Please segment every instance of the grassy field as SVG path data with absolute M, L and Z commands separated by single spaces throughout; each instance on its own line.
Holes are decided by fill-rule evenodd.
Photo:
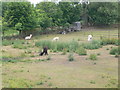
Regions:
M 2 50 L 3 63 L 2 64 L 2 87 L 11 88 L 116 88 L 118 85 L 118 58 L 114 56 L 116 55 L 112 55 L 111 56 L 110 51 L 118 46 L 110 44 L 100 47 L 97 49 L 85 49 L 87 55 L 79 55 L 78 53 L 72 52 L 72 56 L 70 58 L 69 56 L 71 52 L 63 51 L 56 51 L 49 49 L 49 55 L 47 56 L 39 56 L 39 52 L 40 52 L 42 47 L 38 47 L 34 44 L 37 42 L 44 41 L 44 40 L 51 41 L 53 37 L 57 36 L 60 37 L 60 41 L 57 41 L 62 43 L 63 42 L 67 43 L 74 40 L 75 41 L 79 44 L 85 43 L 86 44 L 88 43 L 87 38 L 88 35 L 91 34 L 93 35 L 93 39 L 99 41 L 101 36 L 103 37 L 110 38 L 118 38 L 118 31 L 117 29 L 109 30 L 111 31 L 105 30 L 100 29 L 98 30 L 88 30 L 77 32 L 70 33 L 65 35 L 57 34 L 34 36 L 33 35 L 32 39 L 27 41 L 23 40 L 11 40 L 11 42 L 7 41 L 3 43 Z M 71 58 L 73 58 L 73 61 L 70 61 Z

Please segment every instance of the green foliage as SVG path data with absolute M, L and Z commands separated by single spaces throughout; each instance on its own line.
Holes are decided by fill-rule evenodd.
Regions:
M 36 20 L 33 6 L 29 3 L 31 2 L 10 2 L 6 5 L 8 5 L 7 8 L 8 6 L 7 10 L 4 11 L 4 14 L 5 22 L 6 20 L 9 26 L 7 27 L 14 27 L 18 30 L 24 30 L 22 31 L 26 30 L 24 31 L 29 30 L 30 30 L 36 27 Z
M 117 23 L 117 19 L 118 17 L 117 13 L 118 9 L 118 4 L 116 3 L 107 2 L 101 3 L 103 2 L 99 3 L 101 2 L 94 2 L 96 3 L 91 3 L 89 4 L 88 13 L 87 13 L 89 17 L 89 22 L 94 25 L 108 25 Z
M 110 54 L 115 55 L 117 54 L 120 55 L 120 47 L 115 47 L 110 50 Z
M 95 84 L 95 81 L 91 80 L 90 82 L 91 84 Z
M 119 54 L 117 52 L 115 55 L 115 58 L 118 58 L 119 56 Z
M 13 48 L 23 49 L 27 49 L 27 46 L 25 46 L 21 44 L 13 44 Z
M 7 81 L 8 83 L 9 88 L 29 88 L 33 86 L 33 85 L 29 80 L 17 78 L 13 78 L 15 79 L 10 79 Z
M 13 43 L 13 41 L 9 40 L 3 40 L 2 43 L 3 47 L 4 46 L 12 45 Z
M 119 40 L 115 38 L 102 38 L 101 41 L 101 45 L 109 45 L 107 44 L 119 45 Z
M 63 50 L 65 47 L 67 51 L 70 50 L 68 51 L 73 51 L 74 52 L 79 46 L 78 42 L 74 41 L 68 42 L 58 42 L 44 41 L 39 41 L 41 42 L 37 42 L 36 41 L 35 46 L 40 47 L 42 47 L 47 46 L 48 48 L 53 50 L 53 52 L 62 51 L 63 51 Z
M 15 24 L 15 29 L 21 31 L 22 29 L 22 23 L 19 23 Z
M 101 41 L 101 45 L 106 45 L 110 44 L 115 45 L 119 45 L 119 41 L 120 42 L 118 39 L 114 38 L 102 38 Z
M 87 51 L 82 47 L 81 47 L 77 49 L 76 52 L 77 53 L 80 55 L 87 55 Z
M 23 45 L 25 41 L 23 40 L 3 40 L 2 43 L 3 46 L 13 45 L 17 44 L 17 45 L 21 44 L 19 45 Z
M 97 53 L 98 56 L 102 55 L 100 54 L 102 53 Z
M 66 47 L 65 49 L 64 47 L 62 54 L 62 55 L 66 55 L 67 51 Z
M 68 57 L 69 62 L 70 61 L 73 61 L 74 60 L 73 53 L 70 53 Z
M 38 82 L 35 84 L 39 85 L 43 85 L 45 83 L 42 81 Z
M 93 41 L 89 43 L 84 44 L 84 48 L 89 49 L 97 49 L 102 47 L 101 42 L 99 41 L 94 41 L 96 40 Z
M 90 54 L 89 59 L 92 60 L 97 60 L 97 55 L 95 54 Z
M 21 32 L 19 33 L 25 34 L 29 31 L 27 30 L 33 30 L 37 27 L 42 29 L 39 30 L 39 32 L 44 33 L 46 33 L 50 31 L 54 31 L 54 28 L 60 26 L 66 28 L 70 26 L 73 22 L 79 21 L 84 22 L 87 20 L 90 25 L 104 25 L 117 24 L 118 15 L 117 14 L 118 10 L 117 3 L 106 3 L 108 2 L 100 3 L 91 3 L 87 5 L 85 4 L 78 4 L 78 2 L 60 2 L 57 4 L 53 2 L 41 2 L 36 5 L 36 7 L 35 7 L 28 2 L 3 2 L 2 9 L 2 15 L 3 19 L 2 23 L 3 31 L 7 30 L 12 27 L 19 31 Z

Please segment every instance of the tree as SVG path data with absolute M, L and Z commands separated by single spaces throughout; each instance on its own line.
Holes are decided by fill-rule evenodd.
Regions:
M 106 2 L 102 3 L 104 2 L 99 3 L 101 2 L 98 3 L 98 2 L 94 3 L 90 3 L 90 5 L 88 9 L 89 20 L 89 24 L 90 23 L 94 25 L 108 25 L 117 23 L 117 22 L 118 14 L 117 16 L 118 8 L 117 3 Z
M 9 9 L 5 11 L 4 15 L 5 21 L 9 21 L 8 22 L 9 27 L 15 27 L 15 25 L 17 25 L 19 23 L 23 24 L 22 25 L 22 30 L 23 31 L 19 30 L 21 35 L 22 34 L 25 34 L 26 31 L 27 33 L 27 31 L 32 29 L 36 27 L 36 20 L 34 12 L 34 8 L 33 5 L 32 5 L 28 2 L 12 2 L 8 3 L 8 5 Z
M 63 23 L 65 24 L 66 23 L 70 23 L 70 24 L 76 21 L 82 20 L 81 19 L 80 17 L 81 13 L 81 6 L 76 2 L 59 2 L 59 5 L 58 5 L 61 9 L 63 12 Z
M 48 26 L 50 27 L 50 26 L 58 26 L 61 25 L 62 15 L 63 14 L 60 8 L 57 6 L 58 5 L 52 2 L 42 2 L 36 5 L 36 8 L 39 11 L 40 11 L 39 14 L 41 14 L 41 15 L 44 14 L 46 19 L 48 19 L 47 22 L 46 22 L 46 20 L 43 20 L 43 23 L 50 23 L 48 26 L 45 26 L 48 27 Z M 38 18 L 41 18 L 41 17 L 38 17 Z M 42 24 L 41 26 L 43 26 Z M 51 22 L 51 23 L 50 22 Z

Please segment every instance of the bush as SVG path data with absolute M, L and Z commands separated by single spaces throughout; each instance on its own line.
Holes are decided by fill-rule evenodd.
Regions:
M 119 54 L 117 52 L 115 55 L 115 58 L 118 58 L 119 56 Z
M 65 49 L 64 47 L 62 54 L 60 55 L 66 55 L 67 51 L 66 47 Z
M 119 41 L 120 42 L 118 39 L 114 38 L 102 38 L 101 41 L 101 45 L 106 45 L 110 44 L 115 45 L 119 45 Z
M 96 54 L 99 56 L 102 54 L 98 53 Z
M 97 60 L 97 55 L 95 54 L 90 54 L 89 59 L 92 60 Z
M 82 44 L 84 45 L 84 48 L 89 49 L 97 49 L 102 47 L 101 42 L 99 41 L 95 41 L 95 40 L 91 42 L 86 44 Z
M 116 54 L 120 55 L 120 47 L 115 47 L 110 50 L 110 54 L 115 55 Z
M 82 47 L 81 47 L 77 49 L 76 52 L 77 53 L 80 55 L 87 55 L 87 51 Z
M 73 61 L 74 60 L 73 53 L 70 53 L 68 57 L 69 61 Z
M 3 47 L 4 46 L 12 45 L 13 41 L 9 40 L 3 40 L 2 43 Z

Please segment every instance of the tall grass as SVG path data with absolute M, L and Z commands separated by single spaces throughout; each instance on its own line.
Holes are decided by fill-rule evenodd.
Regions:
M 73 61 L 74 60 L 73 53 L 70 53 L 68 57 L 69 62 L 70 61 Z
M 83 45 L 85 49 L 97 49 L 102 47 L 101 42 L 101 41 L 94 40 L 94 41 L 84 44 Z
M 69 42 L 53 42 L 45 40 L 46 41 L 39 41 L 35 43 L 35 46 L 40 47 L 42 47 L 47 46 L 51 51 L 52 49 L 54 53 L 55 52 L 59 51 L 64 52 L 64 50 L 65 48 L 67 52 L 75 52 L 79 54 L 80 55 L 86 55 L 86 50 L 84 49 L 97 49 L 102 48 L 103 45 L 107 45 L 107 41 L 103 40 L 94 40 L 91 42 L 79 44 L 77 41 L 73 40 Z M 118 43 L 116 39 L 111 39 L 110 43 L 111 41 L 111 43 L 108 44 L 113 44 L 118 45 Z
M 117 54 L 120 55 L 120 47 L 115 47 L 110 50 L 110 54 L 115 55 Z
M 80 46 L 82 47 L 80 47 L 76 50 L 76 54 L 77 53 L 80 55 L 87 55 L 87 51 L 83 48 L 85 47 Z
M 24 44 L 25 42 L 25 40 L 3 40 L 2 43 L 3 46 L 6 46 L 16 44 Z
M 79 46 L 78 42 L 74 41 L 70 42 L 58 42 L 44 41 L 39 41 L 41 42 L 37 42 L 34 44 L 38 47 L 42 47 L 46 46 L 50 49 L 54 50 L 55 51 L 63 51 L 66 47 L 66 50 L 70 52 L 71 51 L 75 51 Z
M 115 45 L 120 45 L 120 40 L 116 38 L 101 38 L 101 45 L 106 45 L 110 44 Z

